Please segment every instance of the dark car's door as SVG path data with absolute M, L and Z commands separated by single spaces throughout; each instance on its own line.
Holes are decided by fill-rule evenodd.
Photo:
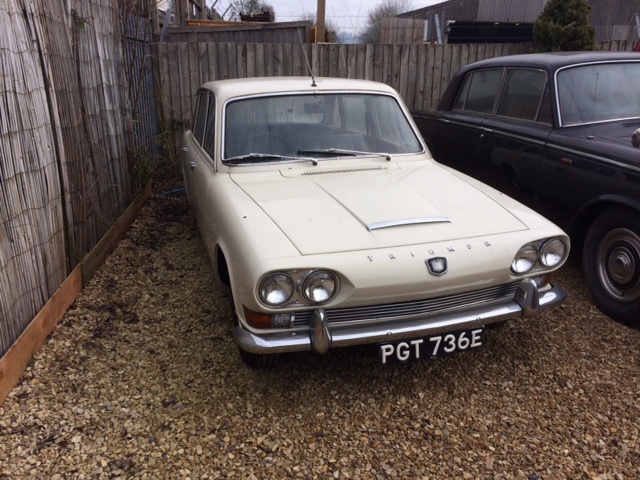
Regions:
M 589 146 L 588 133 L 589 126 L 555 131 L 549 138 L 549 145 L 541 169 L 541 177 L 546 180 L 540 183 L 539 194 L 542 200 L 553 201 L 556 207 L 565 211 L 567 221 L 577 212 L 601 195 L 615 195 L 620 193 L 618 168 L 603 155 L 599 155 L 595 150 L 589 153 L 585 152 L 585 146 Z
M 476 170 L 483 158 L 480 154 L 484 135 L 482 125 L 486 118 L 493 113 L 503 74 L 503 68 L 491 68 L 467 73 L 462 82 L 450 110 L 443 112 L 439 119 L 439 124 L 435 133 L 438 137 L 431 142 L 427 137 L 427 142 L 435 146 L 434 153 L 436 160 L 466 172 L 471 172 Z
M 487 171 L 500 172 L 503 177 L 501 181 L 512 185 L 503 184 L 500 188 L 535 207 L 533 196 L 539 187 L 541 167 L 548 138 L 552 130 L 551 105 L 548 92 L 547 74 L 542 70 L 526 68 L 509 68 L 505 73 L 503 86 L 496 110 L 496 115 L 485 119 L 482 125 L 483 142 L 477 153 L 489 161 L 490 167 Z M 522 197 L 523 192 L 531 194 L 531 198 Z M 525 192 L 513 190 L 514 186 Z

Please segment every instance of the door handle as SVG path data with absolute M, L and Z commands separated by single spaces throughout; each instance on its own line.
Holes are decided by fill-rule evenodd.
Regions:
M 194 170 L 198 167 L 197 166 L 196 162 L 190 162 L 189 164 L 190 170 Z

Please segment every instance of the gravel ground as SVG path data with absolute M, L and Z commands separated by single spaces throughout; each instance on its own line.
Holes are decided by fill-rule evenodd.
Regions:
M 379 366 L 375 348 L 338 349 L 325 356 L 298 354 L 287 357 L 273 369 L 255 372 L 242 364 L 231 336 L 229 298 L 216 284 L 184 194 L 152 197 L 124 239 L 79 297 L 26 371 L 21 382 L 0 407 L 0 478 L 102 479 L 123 478 L 231 478 L 376 479 L 399 478 L 452 479 L 640 479 L 640 332 L 621 326 L 600 313 L 590 301 L 577 264 L 567 265 L 554 279 L 569 292 L 569 300 L 559 308 L 533 319 L 515 321 L 488 331 L 484 347 L 455 356 L 407 365 Z

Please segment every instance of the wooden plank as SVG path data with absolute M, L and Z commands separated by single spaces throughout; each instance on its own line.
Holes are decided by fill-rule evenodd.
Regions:
M 0 405 L 4 401 L 11 391 L 18 383 L 32 357 L 44 343 L 47 337 L 59 322 L 82 289 L 83 282 L 82 275 L 82 266 L 77 266 L 31 322 L 8 351 L 0 360 Z
M 256 76 L 259 77 L 265 76 L 265 66 L 264 59 L 265 61 L 264 44 L 253 44 L 255 51 L 255 58 L 256 62 L 255 66 Z
M 405 76 L 402 80 L 406 85 L 406 95 L 405 100 L 410 107 L 410 109 L 414 109 L 415 107 L 416 82 L 417 74 L 417 59 L 418 45 L 414 44 L 406 45 L 404 47 L 407 51 L 408 64 Z
M 417 48 L 416 69 L 415 86 L 415 97 L 413 103 L 413 109 L 421 110 L 426 108 L 426 71 L 429 66 L 427 62 L 427 45 L 418 45 Z
M 433 65 L 434 65 L 432 78 L 431 91 L 431 98 L 432 104 L 437 105 L 441 96 L 441 92 L 442 72 L 444 51 L 445 45 L 434 45 L 434 60 Z
M 208 79 L 211 81 L 219 79 L 218 65 L 217 50 L 217 43 L 207 43 L 207 53 L 208 63 L 207 67 L 208 71 Z
M 131 224 L 144 204 L 148 199 L 151 193 L 151 184 L 149 183 L 137 196 L 111 228 L 106 233 L 90 253 L 85 256 L 82 263 L 84 287 L 86 286 L 97 270 L 104 262 L 106 258 L 124 235 Z

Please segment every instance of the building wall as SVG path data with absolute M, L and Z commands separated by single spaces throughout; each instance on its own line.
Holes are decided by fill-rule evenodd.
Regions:
M 528 23 L 533 23 L 542 11 L 548 0 L 529 0 L 525 1 L 505 0 L 450 0 L 445 2 L 406 13 L 397 17 L 404 18 L 423 19 L 428 21 L 428 41 L 437 41 L 436 14 L 443 32 L 447 21 L 519 22 Z M 640 0 L 588 0 L 592 8 L 591 17 L 591 23 L 596 31 L 596 42 L 612 40 L 629 41 L 638 40 L 638 30 L 636 24 L 636 14 L 640 15 Z

